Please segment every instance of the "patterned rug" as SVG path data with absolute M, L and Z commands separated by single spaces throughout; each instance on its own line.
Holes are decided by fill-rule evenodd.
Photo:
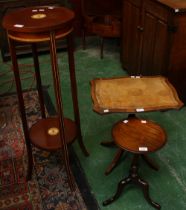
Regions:
M 62 161 L 61 155 L 57 152 L 50 153 L 33 148 L 34 158 L 34 164 L 35 168 L 32 180 L 28 182 L 25 180 L 27 156 L 25 147 L 24 140 L 18 108 L 17 97 L 14 93 L 10 95 L 7 95 L 0 98 L 0 209 L 5 210 L 83 210 L 95 210 L 99 209 L 96 201 L 90 191 L 84 173 L 72 148 L 70 148 L 70 155 L 71 165 L 77 184 L 75 192 L 71 192 L 67 183 L 66 174 Z M 37 91 L 29 91 L 24 93 L 24 97 L 29 127 L 39 118 L 39 105 L 37 99 Z M 54 109 L 47 94 L 44 95 L 47 102 L 46 108 L 49 114 L 54 114 Z

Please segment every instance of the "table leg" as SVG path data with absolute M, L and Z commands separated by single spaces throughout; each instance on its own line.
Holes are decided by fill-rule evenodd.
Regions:
M 21 82 L 20 77 L 18 64 L 16 54 L 15 44 L 14 41 L 9 38 L 8 40 L 9 42 L 9 46 L 12 62 L 14 75 L 15 79 L 16 87 L 18 98 L 19 108 L 21 116 L 22 123 L 25 140 L 28 156 L 28 163 L 27 176 L 27 180 L 30 180 L 32 176 L 33 164 L 32 148 L 31 145 L 29 138 L 29 134 L 27 122 L 26 115 L 25 111 L 24 102 L 22 91 Z
M 83 142 L 81 131 L 80 122 L 80 118 L 78 102 L 77 93 L 77 88 L 76 79 L 75 70 L 73 46 L 73 41 L 72 34 L 69 34 L 67 38 L 68 47 L 67 45 L 68 50 L 68 54 L 69 66 L 70 74 L 71 86 L 72 94 L 73 104 L 75 120 L 78 128 L 78 141 L 80 146 L 82 150 L 85 155 L 85 156 L 89 156 L 89 153 L 86 148 Z
M 37 88 L 39 97 L 39 101 L 40 105 L 41 113 L 42 118 L 46 118 L 45 110 L 44 101 L 42 87 L 42 83 L 41 81 L 40 70 L 38 56 L 36 43 L 33 43 L 32 45 L 32 49 L 34 64 L 35 69 L 36 81 Z
M 157 209 L 160 209 L 161 207 L 160 205 L 152 200 L 149 195 L 149 187 L 148 183 L 140 178 L 138 174 L 138 163 L 140 155 L 141 154 L 135 154 L 132 161 L 131 166 L 128 177 L 123 179 L 119 182 L 117 190 L 114 196 L 107 200 L 103 202 L 104 207 L 105 206 L 108 205 L 116 200 L 121 194 L 125 186 L 130 183 L 133 183 L 141 187 L 143 191 L 145 199 L 146 199 L 148 203 Z
M 132 182 L 131 177 L 127 177 L 127 178 L 121 180 L 118 185 L 117 190 L 114 196 L 108 199 L 103 202 L 103 206 L 109 205 L 110 204 L 116 200 L 121 194 L 125 186 L 131 182 L 131 180 Z
M 132 178 L 132 182 L 135 184 L 136 184 L 142 188 L 144 195 L 145 198 L 149 204 L 158 209 L 162 208 L 161 207 L 160 205 L 155 202 L 150 198 L 149 191 L 149 187 L 148 183 L 140 178 L 138 174 L 138 169 L 139 165 L 138 167 L 139 157 L 142 155 L 138 154 L 135 154 L 133 158 L 130 171 L 130 175 L 128 175 Z
M 144 154 L 141 155 L 141 156 L 143 159 L 148 165 L 148 166 L 157 171 L 159 170 L 159 166 L 146 155 Z
M 157 203 L 152 200 L 149 195 L 149 186 L 147 182 L 138 177 L 137 184 L 142 188 L 144 196 L 148 203 L 153 206 L 153 207 L 157 209 L 161 209 L 161 206 Z
M 52 32 L 50 34 L 50 51 L 52 67 L 53 79 L 54 88 L 55 92 L 57 108 L 57 113 L 59 120 L 59 124 L 60 136 L 62 148 L 62 156 L 64 160 L 64 163 L 67 174 L 68 182 L 71 189 L 73 191 L 75 190 L 74 177 L 73 179 L 72 173 L 70 167 L 68 151 L 67 144 L 65 136 L 64 118 L 63 111 L 62 96 L 61 92 L 60 81 L 60 76 L 57 61 L 56 45 L 55 38 L 55 34 L 56 33 Z
M 121 157 L 124 151 L 123 149 L 118 149 L 111 163 L 107 168 L 105 172 L 105 175 L 107 175 L 111 173 L 112 171 L 117 165 L 118 164 Z

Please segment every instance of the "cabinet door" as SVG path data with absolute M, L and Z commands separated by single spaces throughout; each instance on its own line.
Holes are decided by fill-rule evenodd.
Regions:
M 146 4 L 144 4 L 143 21 L 142 25 L 144 30 L 143 33 L 142 47 L 141 62 L 140 71 L 142 75 L 158 75 L 162 74 L 164 75 L 166 73 L 168 56 L 169 55 L 168 50 L 169 49 L 168 44 L 168 26 L 167 22 L 168 16 L 168 11 L 161 7 L 157 4 L 154 2 L 150 1 L 146 1 Z
M 135 75 L 139 74 L 139 70 L 140 64 L 139 66 L 140 58 L 141 32 L 139 29 L 140 23 L 140 19 L 141 1 L 139 0 L 124 0 L 123 3 L 123 13 L 122 40 L 122 51 L 121 58 L 123 66 L 123 68 L 127 70 L 130 75 Z

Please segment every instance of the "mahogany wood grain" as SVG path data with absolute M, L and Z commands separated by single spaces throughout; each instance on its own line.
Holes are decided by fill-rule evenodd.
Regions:
M 8 13 L 3 20 L 3 26 L 7 31 L 15 78 L 21 116 L 28 154 L 28 169 L 27 176 L 30 180 L 32 173 L 33 163 L 31 143 L 41 149 L 52 151 L 61 148 L 63 155 L 64 163 L 67 174 L 68 181 L 71 189 L 75 191 L 75 186 L 72 174 L 70 168 L 67 145 L 73 142 L 75 138 L 79 138 L 79 143 L 82 150 L 87 157 L 89 154 L 85 147 L 82 138 L 80 124 L 76 82 L 74 61 L 72 36 L 71 35 L 73 28 L 74 12 L 64 7 L 44 6 L 42 7 L 32 7 L 18 10 Z M 28 43 L 32 45 L 32 47 L 36 77 L 37 87 L 41 111 L 42 119 L 38 120 L 31 128 L 29 132 L 28 128 L 23 97 L 16 53 L 16 42 Z M 40 42 L 45 42 L 49 43 L 51 59 L 53 82 L 56 101 L 57 118 L 46 118 L 42 88 L 42 79 L 40 75 L 37 48 L 36 44 Z M 72 121 L 64 117 L 60 75 L 57 60 L 56 43 L 56 39 L 62 39 L 67 38 L 67 45 L 68 52 L 71 87 L 73 103 L 75 122 Z
M 148 120 L 146 120 L 135 118 L 128 118 L 128 120 L 119 122 L 114 125 L 112 131 L 112 135 L 115 142 L 118 147 L 123 149 L 124 150 L 134 153 L 145 154 L 150 152 L 154 152 L 157 150 L 161 149 L 165 144 L 167 139 L 166 134 L 166 133 L 162 127 L 156 123 Z
M 141 157 L 147 162 L 149 166 L 156 170 L 159 168 L 147 158 L 146 154 L 150 152 L 154 152 L 162 148 L 165 144 L 167 140 L 166 132 L 161 126 L 154 122 L 147 120 L 140 119 L 132 115 L 126 119 L 118 122 L 113 126 L 112 133 L 113 139 L 116 144 L 119 148 L 114 159 L 106 171 L 106 175 L 111 172 L 111 170 L 115 167 L 123 152 L 123 151 L 127 151 L 133 154 L 133 158 L 129 172 L 129 175 L 121 180 L 118 185 L 116 192 L 112 197 L 108 199 L 103 202 L 103 206 L 109 205 L 117 199 L 119 198 L 124 188 L 129 184 L 134 184 L 141 187 L 145 198 L 150 205 L 157 209 L 161 209 L 161 206 L 150 198 L 149 191 L 149 187 L 148 182 L 144 181 L 138 174 L 139 164 L 139 158 Z
M 43 149 L 44 147 L 45 150 L 52 151 L 59 149 L 62 147 L 62 141 L 61 143 L 59 132 L 55 135 L 50 135 L 48 131 L 52 128 L 57 128 L 59 131 L 59 118 L 55 117 L 50 118 L 37 120 L 39 121 L 31 127 L 29 134 L 31 142 L 37 147 L 41 149 Z M 67 118 L 64 119 L 65 135 L 65 139 L 67 143 L 67 144 L 71 144 L 75 139 L 77 136 L 77 127 L 75 123 L 71 120 Z
M 73 28 L 74 13 L 70 10 L 63 7 L 51 7 L 43 6 L 41 7 L 35 7 L 20 9 L 11 12 L 4 16 L 3 23 L 3 27 L 8 30 L 8 36 L 12 39 L 22 42 L 35 42 L 50 41 L 50 31 L 55 30 L 55 38 L 60 38 L 65 37 L 72 32 Z M 39 18 L 42 14 L 44 18 Z M 21 18 L 24 16 L 25 18 Z
M 2 22 L 4 15 L 5 15 L 14 10 L 14 11 L 18 9 L 23 8 L 34 6 L 42 6 L 47 5 L 54 6 L 64 6 L 64 2 L 67 2 L 64 0 L 0 0 L 0 18 L 1 22 L 0 27 L 0 48 L 3 62 L 4 61 L 5 62 L 10 60 L 10 54 L 8 44 L 7 36 L 6 31 L 2 26 Z M 32 52 L 30 46 L 26 44 L 22 43 L 23 44 L 17 43 L 16 49 L 18 57 L 22 56 L 20 57 L 31 55 Z M 38 46 L 38 51 L 39 53 L 48 51 L 48 45 L 44 43 L 39 43 Z M 59 44 L 58 50 L 59 49 L 64 49 L 65 46 L 64 45 L 62 39 Z

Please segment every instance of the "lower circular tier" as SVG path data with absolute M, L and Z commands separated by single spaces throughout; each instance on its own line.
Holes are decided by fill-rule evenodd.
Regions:
M 40 119 L 30 128 L 29 135 L 31 143 L 37 147 L 41 149 L 44 149 L 50 151 L 56 150 L 62 147 L 62 141 L 60 138 L 59 119 L 60 118 L 54 117 L 49 117 L 51 118 Z M 77 136 L 77 128 L 75 122 L 67 118 L 65 118 L 64 121 L 65 133 L 65 137 L 67 144 L 69 144 L 73 142 Z

